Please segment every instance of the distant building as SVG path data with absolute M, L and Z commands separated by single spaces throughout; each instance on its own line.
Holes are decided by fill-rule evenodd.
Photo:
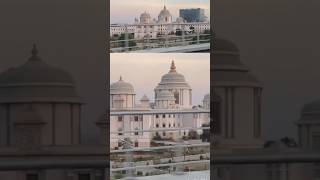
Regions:
M 134 23 L 130 24 L 110 24 L 110 36 L 113 37 L 119 36 L 126 33 L 133 34 L 135 39 L 149 38 L 154 39 L 158 37 L 156 36 L 163 35 L 174 34 L 179 31 L 179 32 L 183 31 L 187 33 L 192 33 L 194 32 L 198 33 L 202 33 L 206 30 L 210 30 L 210 23 L 206 21 L 206 18 L 201 18 L 201 21 L 188 22 L 183 18 L 179 17 L 174 21 L 172 16 L 169 10 L 165 6 L 160 12 L 157 19 L 152 19 L 149 13 L 145 12 L 141 14 L 139 19 L 137 18 L 134 19 Z M 206 17 L 203 14 L 202 16 Z
M 180 9 L 180 14 L 179 16 L 184 19 L 188 22 L 205 22 L 207 19 L 206 15 L 205 17 L 205 13 L 204 9 L 198 8 L 193 8 L 191 9 Z

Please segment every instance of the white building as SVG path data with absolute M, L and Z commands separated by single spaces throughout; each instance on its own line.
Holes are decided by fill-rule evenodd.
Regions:
M 110 132 L 118 131 L 118 133 L 111 133 L 110 139 L 111 149 L 118 149 L 125 138 L 130 138 L 135 147 L 149 147 L 152 139 L 155 137 L 161 137 L 162 139 L 175 140 L 182 138 L 184 136 L 188 136 L 189 130 L 177 131 L 156 131 L 157 129 L 166 128 L 198 128 L 205 124 L 209 124 L 209 116 L 203 116 L 199 109 L 192 109 L 192 90 L 182 74 L 178 73 L 173 60 L 170 69 L 168 73 L 163 75 L 160 82 L 156 88 L 155 86 L 155 102 L 150 102 L 148 97 L 144 95 L 140 100 L 140 103 L 136 103 L 134 88 L 130 83 L 126 82 L 120 76 L 120 80 L 110 85 L 110 101 L 111 113 L 123 112 L 127 113 L 125 115 L 113 116 L 110 117 Z M 131 132 L 136 130 L 156 130 L 153 132 Z M 203 102 L 208 102 L 208 94 Z M 185 112 L 188 111 L 189 113 L 182 114 L 178 112 Z M 205 110 L 209 113 L 209 108 Z M 124 133 L 121 131 L 128 131 Z
M 134 39 L 152 38 L 151 39 L 157 38 L 158 35 L 163 35 L 174 34 L 178 31 L 184 31 L 187 33 L 191 33 L 193 32 L 198 33 L 202 33 L 206 30 L 210 30 L 210 22 L 186 22 L 183 18 L 179 17 L 174 21 L 172 16 L 169 10 L 165 6 L 160 12 L 157 19 L 152 19 L 149 13 L 145 12 L 141 14 L 139 20 L 136 17 L 133 24 L 110 24 L 110 37 L 117 36 L 125 33 L 134 34 Z

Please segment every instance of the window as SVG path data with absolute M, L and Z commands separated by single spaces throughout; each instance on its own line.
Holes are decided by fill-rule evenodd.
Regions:
M 122 128 L 119 128 L 118 131 L 119 131 L 118 135 L 121 136 L 124 134 L 120 131 L 123 131 Z
M 159 124 L 156 124 L 156 127 L 159 128 Z
M 175 103 L 175 104 L 179 104 L 179 94 L 180 93 L 176 92 L 174 93 Z
M 136 132 L 133 134 L 138 135 L 139 135 L 139 132 Z M 139 130 L 137 128 L 134 130 Z
M 136 141 L 134 145 L 135 147 L 139 147 L 139 143 Z
M 175 118 L 175 114 L 173 114 L 174 119 Z
M 26 174 L 26 180 L 39 180 L 39 175 L 36 173 L 30 173 Z
M 135 123 L 136 122 L 138 122 L 139 118 L 138 116 L 134 116 Z
M 121 122 L 123 120 L 122 116 L 118 116 L 118 121 Z
M 169 124 L 169 129 L 171 126 L 171 124 Z
M 165 118 L 165 114 L 164 115 L 163 113 L 162 118 Z
M 88 173 L 82 173 L 78 174 L 78 180 L 90 180 L 91 178 L 90 179 L 90 174 Z
M 170 113 L 169 115 L 169 119 L 171 117 Z
M 156 114 L 156 118 L 159 118 L 159 116 L 160 115 Z
M 120 146 L 121 148 L 122 144 L 119 140 L 118 145 L 119 148 Z
M 165 128 L 167 126 L 164 124 L 161 126 Z
M 166 136 L 166 132 L 163 132 L 163 136 Z

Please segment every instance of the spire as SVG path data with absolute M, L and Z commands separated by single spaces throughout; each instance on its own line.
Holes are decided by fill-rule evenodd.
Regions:
M 164 4 L 164 10 L 166 10 L 166 6 Z
M 120 75 L 119 81 L 122 81 L 122 76 Z
M 174 61 L 175 60 L 172 60 L 170 70 L 170 72 L 176 72 L 176 67 Z
M 38 52 L 36 44 L 34 42 L 33 47 L 31 51 L 31 55 L 32 55 L 29 59 L 30 61 L 37 60 L 41 60 L 38 56 Z

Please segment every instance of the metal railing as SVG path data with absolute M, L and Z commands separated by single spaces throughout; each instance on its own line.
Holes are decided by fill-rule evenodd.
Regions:
M 163 35 L 159 35 L 155 38 L 151 38 L 147 36 L 143 38 L 129 38 L 128 32 L 127 35 L 124 36 L 124 39 L 112 40 L 110 42 L 110 47 L 111 52 L 127 52 L 132 51 L 147 50 L 159 48 L 180 47 L 186 47 L 192 45 L 197 45 L 206 43 L 210 43 L 211 34 L 200 33 L 186 34 L 182 33 L 182 35 L 171 35 L 167 34 Z

